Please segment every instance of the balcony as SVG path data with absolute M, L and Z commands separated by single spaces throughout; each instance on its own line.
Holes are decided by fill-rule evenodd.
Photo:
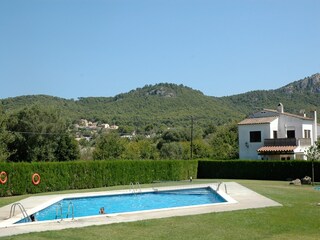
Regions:
M 311 139 L 309 138 L 302 138 L 298 139 L 294 138 L 279 138 L 275 139 L 264 139 L 264 146 L 310 146 L 311 144 Z

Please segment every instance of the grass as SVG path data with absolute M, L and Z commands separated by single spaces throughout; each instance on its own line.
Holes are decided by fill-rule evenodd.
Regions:
M 312 186 L 294 186 L 290 185 L 286 182 L 264 181 L 238 180 L 235 181 L 257 192 L 282 204 L 284 207 L 275 207 L 227 212 L 215 213 L 182 217 L 176 217 L 161 219 L 106 225 L 56 231 L 50 231 L 39 233 L 24 234 L 16 236 L 0 238 L 1 239 L 15 239 L 19 240 L 28 239 L 38 240 L 43 239 L 109 239 L 116 240 L 124 239 L 128 240 L 143 239 L 163 239 L 178 240 L 199 239 L 203 240 L 222 239 L 284 239 L 319 239 L 320 233 L 320 206 L 316 206 L 320 201 L 320 191 L 314 190 Z M 13 197 L 15 198 L 0 198 L 0 206 L 7 204 L 12 200 L 13 202 L 22 197 Z

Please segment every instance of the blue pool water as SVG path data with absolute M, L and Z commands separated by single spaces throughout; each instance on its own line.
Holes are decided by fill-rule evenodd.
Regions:
M 116 213 L 131 212 L 149 210 L 190 206 L 209 204 L 225 202 L 227 201 L 210 188 L 205 188 L 187 189 L 181 190 L 159 191 L 143 193 L 110 195 L 89 197 L 69 198 L 64 199 L 46 208 L 35 214 L 37 221 L 61 219 L 61 210 L 60 205 L 62 208 L 62 215 L 63 219 L 72 217 L 70 202 L 73 204 L 74 212 L 74 217 L 84 217 L 88 216 L 99 215 L 99 209 L 104 206 L 105 213 L 110 214 Z

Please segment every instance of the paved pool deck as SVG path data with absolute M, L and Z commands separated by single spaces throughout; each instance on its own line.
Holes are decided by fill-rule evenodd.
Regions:
M 54 230 L 58 230 L 70 228 L 77 228 L 95 225 L 101 225 L 126 222 L 130 222 L 151 219 L 167 218 L 168 217 L 193 215 L 218 212 L 270 207 L 278 207 L 282 205 L 251 190 L 235 182 L 225 182 L 220 185 L 218 193 L 228 199 L 229 203 L 200 206 L 187 207 L 156 210 L 139 212 L 100 215 L 89 217 L 78 218 L 73 220 L 69 219 L 65 219 L 61 221 L 48 221 L 17 224 L 12 224 L 22 218 L 22 214 L 18 207 L 16 208 L 15 215 L 9 219 L 11 205 L 0 208 L 0 237 L 35 232 Z M 29 215 L 38 211 L 64 198 L 71 197 L 119 194 L 124 193 L 128 193 L 128 190 L 118 190 L 116 191 L 109 191 L 84 193 L 51 195 L 30 197 L 19 201 L 24 207 Z M 197 184 L 156 188 L 159 190 L 166 190 L 186 188 L 207 187 L 209 186 L 214 189 L 217 189 L 219 183 L 210 183 L 208 184 Z M 154 188 L 142 188 L 142 192 L 154 191 Z

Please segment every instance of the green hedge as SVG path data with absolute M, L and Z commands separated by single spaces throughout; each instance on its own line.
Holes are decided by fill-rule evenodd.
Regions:
M 65 162 L 35 163 L 0 163 L 0 172 L 5 171 L 8 175 L 8 181 L 4 184 L 0 184 L 0 196 L 18 195 L 30 193 L 35 193 L 73 189 L 82 189 L 121 185 L 126 185 L 132 182 L 149 183 L 162 180 L 173 181 L 188 179 L 190 176 L 195 177 L 197 174 L 197 161 L 154 161 L 140 160 L 134 161 L 116 160 L 114 161 L 87 161 Z M 39 173 L 41 180 L 40 184 L 36 186 L 33 185 L 31 180 L 34 173 Z
M 193 178 L 220 179 L 245 179 L 268 180 L 284 180 L 302 178 L 305 176 L 312 176 L 311 169 L 311 162 L 307 161 L 265 161 L 259 160 L 255 161 L 251 160 L 244 161 L 240 160 L 216 161 L 181 161 L 175 160 L 171 161 L 137 160 L 116 160 L 112 161 L 86 161 L 64 162 L 36 163 L 0 163 L 0 172 L 5 171 L 8 175 L 8 181 L 4 184 L 0 184 L 0 196 L 21 195 L 21 194 L 78 189 L 94 188 L 119 185 L 127 185 L 131 182 L 150 183 L 154 181 L 175 181 L 188 179 L 191 175 Z M 39 173 L 41 177 L 41 183 L 35 187 L 32 183 L 31 178 L 34 173 Z M 320 162 L 314 162 L 315 176 L 315 181 L 320 181 Z
M 198 173 L 197 178 L 222 179 L 244 179 L 267 180 L 284 180 L 300 178 L 300 179 L 306 176 L 312 176 L 312 166 L 310 161 L 269 161 L 255 160 L 257 161 L 249 160 L 230 160 L 226 161 L 198 161 Z M 320 181 L 320 162 L 319 161 L 315 162 L 314 161 L 315 181 Z

